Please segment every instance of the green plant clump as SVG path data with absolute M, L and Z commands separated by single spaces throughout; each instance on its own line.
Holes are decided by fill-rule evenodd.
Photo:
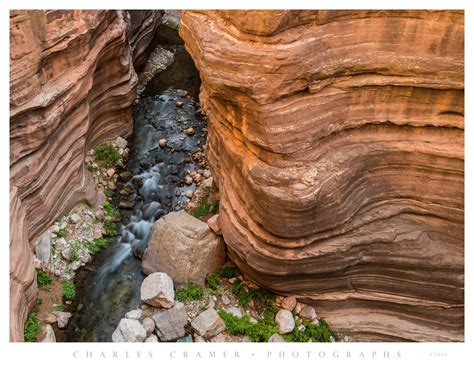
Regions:
M 221 290 L 220 282 L 220 278 L 218 274 L 213 274 L 206 277 L 206 287 L 214 291 L 220 292 Z
M 99 238 L 88 242 L 87 246 L 89 251 L 91 254 L 95 254 L 102 250 L 108 247 L 112 239 L 108 238 Z
M 66 281 L 62 281 L 63 293 L 63 297 L 67 300 L 74 300 L 74 299 L 76 295 L 76 290 L 74 285 L 73 282 L 64 280 Z
M 70 249 L 70 256 L 69 260 L 72 261 L 76 261 L 80 260 L 80 255 L 79 255 L 81 247 L 80 243 L 76 241 L 72 243 Z
M 67 232 L 66 233 L 66 229 L 62 228 L 60 229 L 59 230 L 55 232 L 57 238 L 63 238 L 65 237 Z
M 94 155 L 97 162 L 101 165 L 106 167 L 110 167 L 116 165 L 120 159 L 120 155 L 118 149 L 109 143 L 104 143 L 94 148 Z
M 64 306 L 62 305 L 56 305 L 54 308 L 55 311 L 62 312 L 64 311 Z
M 202 298 L 203 296 L 203 290 L 199 285 L 193 284 L 189 284 L 184 287 L 178 290 L 175 295 L 176 300 L 180 301 L 181 302 L 188 302 L 192 300 L 198 300 Z
M 234 335 L 248 335 L 253 342 L 263 342 L 267 341 L 269 337 L 275 333 L 278 333 L 279 329 L 274 320 L 269 322 L 265 320 L 259 320 L 252 322 L 251 318 L 247 315 L 240 317 L 230 314 L 223 310 L 219 310 L 218 313 L 224 322 L 226 327 L 226 331 Z
M 111 198 L 115 196 L 115 191 L 108 188 L 105 188 L 104 191 L 105 196 Z
M 257 289 L 248 289 L 241 281 L 237 279 L 232 285 L 232 291 L 237 298 L 241 306 L 246 307 L 252 299 L 256 306 L 267 310 L 268 311 L 274 311 L 274 295 L 266 291 L 259 288 Z
M 241 273 L 239 269 L 234 265 L 229 265 L 222 268 L 218 271 L 218 273 L 222 278 L 231 279 L 229 278 L 234 278 L 240 275 Z
M 207 199 L 205 199 L 200 205 L 200 206 L 196 208 L 193 212 L 193 216 L 198 217 L 198 218 L 206 215 L 210 213 L 215 213 L 218 211 L 219 207 L 219 201 L 215 201 L 214 203 L 209 203 Z
M 119 217 L 120 217 L 120 211 L 113 206 L 109 201 L 104 201 L 103 206 L 104 212 L 106 216 L 114 218 Z
M 37 278 L 37 284 L 39 289 L 42 289 L 49 290 L 50 286 L 52 283 L 52 276 L 51 276 L 46 272 L 41 269 L 37 268 L 36 270 Z
M 331 337 L 335 338 L 335 334 L 330 330 L 327 324 L 324 319 L 320 319 L 319 325 L 312 324 L 308 321 L 303 321 L 301 324 L 305 326 L 305 330 L 301 331 L 295 326 L 294 330 L 290 333 L 283 335 L 284 339 L 289 342 L 310 342 L 308 341 L 317 342 L 331 342 Z
M 115 237 L 117 234 L 117 227 L 115 223 L 113 221 L 109 220 L 105 220 L 104 223 L 105 236 L 108 237 Z
M 32 311 L 33 312 L 30 312 L 25 323 L 24 330 L 24 336 L 25 342 L 35 342 L 37 341 L 37 337 L 39 333 L 41 330 L 41 326 L 37 318 L 36 312 Z

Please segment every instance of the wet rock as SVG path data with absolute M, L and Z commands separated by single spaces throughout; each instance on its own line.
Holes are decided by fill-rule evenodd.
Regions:
M 115 173 L 115 169 L 111 168 L 107 170 L 106 173 L 109 178 L 112 178 L 113 177 Z
M 155 323 L 153 319 L 149 317 L 147 317 L 142 321 L 142 325 L 144 328 L 147 334 L 148 335 L 152 334 L 155 328 Z
M 132 192 L 132 190 L 128 188 L 122 188 L 119 192 L 120 195 L 123 196 L 129 196 Z
M 115 142 L 116 146 L 120 149 L 125 149 L 127 147 L 128 143 L 125 139 L 119 136 L 117 138 Z
M 149 336 L 145 339 L 145 341 L 143 342 L 148 343 L 158 343 L 159 341 L 157 336 L 153 334 Z
M 130 311 L 125 314 L 125 318 L 135 320 L 139 320 L 142 314 L 142 310 L 141 309 L 138 309 Z
M 184 337 L 177 340 L 177 342 L 179 342 L 192 343 L 193 341 L 192 336 L 190 335 L 188 335 Z
M 293 316 L 291 312 L 287 310 L 279 310 L 275 318 L 275 320 L 278 326 L 281 333 L 284 334 L 290 333 L 293 330 L 295 326 L 295 322 Z
M 186 129 L 185 128 L 184 133 L 189 136 L 190 136 L 194 135 L 195 131 L 194 132 L 194 128 L 190 127 Z
M 167 145 L 167 140 L 165 139 L 160 139 L 159 141 L 159 145 L 161 148 L 165 148 Z
M 215 272 L 223 265 L 225 257 L 224 243 L 221 237 L 217 236 L 212 232 L 207 224 L 192 216 L 184 211 L 172 212 L 162 217 L 154 224 L 148 246 L 143 256 L 142 269 L 146 275 L 156 271 L 166 272 L 176 282 L 180 284 L 195 283 L 203 285 L 206 276 Z
M 178 93 L 179 96 L 182 97 L 186 97 L 188 93 L 188 92 L 184 90 L 180 90 Z
M 131 202 L 124 201 L 120 201 L 118 205 L 119 208 L 122 209 L 126 209 L 128 210 L 133 208 L 134 204 Z
M 133 174 L 129 171 L 125 171 L 121 173 L 120 174 L 120 178 L 125 182 L 129 181 L 133 176 Z
M 70 216 L 70 221 L 75 224 L 79 223 L 81 220 L 81 216 L 79 214 L 75 213 Z
M 183 101 L 176 101 L 175 105 L 177 106 L 175 107 L 182 107 L 184 103 Z
M 196 333 L 206 339 L 217 335 L 225 330 L 225 325 L 223 321 L 214 309 L 207 309 L 207 310 L 198 315 L 191 323 L 192 328 L 196 331 Z
M 35 251 L 36 257 L 42 264 L 47 265 L 50 263 L 51 259 L 51 245 L 52 241 L 51 234 L 48 230 L 41 238 L 37 244 L 35 248 Z
M 143 185 L 143 183 L 141 179 L 137 178 L 133 178 L 132 181 L 133 185 L 134 185 L 139 188 Z
M 81 265 L 81 261 L 79 260 L 75 260 L 77 261 L 74 261 L 69 265 L 71 269 L 71 270 L 76 271 Z
M 193 182 L 193 178 L 191 176 L 187 175 L 186 175 L 184 179 L 185 184 L 189 186 L 190 184 L 191 186 Z
M 182 337 L 186 334 L 185 327 L 188 321 L 188 316 L 186 310 L 183 308 L 178 309 L 176 308 L 171 308 L 171 309 L 162 311 L 152 316 L 155 323 L 155 331 L 161 341 L 175 341 Z
M 279 334 L 273 334 L 273 336 L 272 334 L 268 340 L 268 342 L 286 342 L 284 338 Z
M 317 315 L 315 310 L 314 307 L 308 305 L 304 305 L 302 309 L 298 312 L 298 316 L 299 316 L 304 319 L 310 320 L 311 321 L 317 318 Z
M 57 311 L 53 313 L 56 315 L 57 319 L 57 324 L 58 328 L 63 329 L 67 327 L 70 317 L 71 319 L 72 314 L 69 312 L 63 312 Z
M 193 197 L 193 191 L 189 190 L 187 192 L 186 190 L 185 196 L 190 199 Z
M 43 342 L 56 342 L 56 339 L 54 331 L 50 324 L 46 324 L 44 328 L 45 334 L 44 338 L 40 341 Z
M 173 280 L 165 273 L 159 272 L 155 272 L 146 277 L 142 283 L 141 288 L 141 300 L 146 303 L 152 306 L 156 307 L 171 308 L 174 302 L 174 294 Z
M 226 313 L 227 312 L 237 317 L 242 317 L 242 313 L 240 309 L 234 306 L 230 307 L 231 308 L 226 309 Z
M 294 310 L 297 315 L 302 309 L 305 305 L 299 302 L 297 302 L 297 303 Z
M 221 296 L 221 300 L 224 305 L 228 305 L 230 304 L 230 300 L 228 296 L 225 294 L 224 294 Z
M 220 225 L 219 218 L 219 214 L 214 215 L 208 219 L 207 223 L 211 230 L 218 235 L 222 235 L 222 231 Z
M 146 332 L 141 323 L 137 320 L 122 318 L 119 323 L 112 335 L 112 342 L 143 342 L 146 337 Z
M 207 179 L 211 177 L 211 172 L 208 170 L 204 170 L 203 172 L 203 176 L 206 180 Z

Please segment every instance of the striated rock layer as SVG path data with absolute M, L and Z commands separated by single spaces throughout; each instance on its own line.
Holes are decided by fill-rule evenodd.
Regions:
M 461 341 L 464 337 L 464 201 L 464 15 L 461 11 L 183 11 L 181 20 L 180 33 L 202 76 L 201 103 L 209 118 L 208 160 L 220 189 L 220 224 L 232 258 L 246 275 L 262 285 L 282 294 L 293 294 L 317 307 L 318 314 L 326 318 L 335 329 L 360 341 Z
M 12 341 L 23 341 L 23 324 L 37 294 L 34 265 L 34 245 L 40 235 L 56 218 L 70 210 L 75 203 L 84 199 L 93 205 L 97 200 L 97 193 L 91 175 L 84 167 L 84 152 L 105 140 L 119 135 L 126 136 L 132 132 L 132 106 L 135 96 L 136 75 L 132 61 L 142 61 L 161 17 L 161 11 L 143 11 L 130 14 L 123 11 L 87 11 L 51 10 L 47 11 L 11 11 L 10 17 L 10 229 L 10 337 Z

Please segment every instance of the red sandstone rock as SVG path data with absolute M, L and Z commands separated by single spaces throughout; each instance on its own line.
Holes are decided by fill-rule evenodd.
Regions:
M 135 98 L 136 75 L 132 61 L 143 57 L 143 53 L 161 16 L 159 12 L 145 11 L 146 20 L 140 20 L 139 14 L 131 15 L 137 25 L 128 34 L 134 36 L 132 40 L 126 35 L 129 28 L 129 14 L 123 11 L 50 10 L 46 11 L 10 11 L 10 165 L 10 229 L 10 337 L 12 341 L 21 341 L 23 337 L 23 325 L 29 310 L 33 305 L 37 293 L 33 260 L 33 245 L 46 228 L 57 218 L 68 211 L 79 201 L 84 199 L 93 204 L 98 201 L 92 175 L 83 167 L 85 153 L 99 143 L 117 136 L 129 136 L 132 128 L 132 104 Z
M 220 192 L 220 225 L 232 258 L 246 275 L 263 286 L 284 294 L 293 294 L 316 307 L 335 329 L 349 335 L 355 340 L 376 340 L 461 341 L 464 337 L 464 225 L 464 13 L 459 11 L 182 11 L 180 33 L 200 72 L 202 83 L 200 97 L 203 111 L 209 119 L 208 160 Z

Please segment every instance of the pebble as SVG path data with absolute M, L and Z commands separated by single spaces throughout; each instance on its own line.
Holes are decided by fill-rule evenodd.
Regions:
M 193 197 L 193 192 L 191 190 L 187 190 L 189 191 L 186 191 L 185 196 L 190 199 Z
M 176 101 L 175 105 L 177 106 L 175 107 L 182 107 L 184 103 L 183 101 Z
M 107 184 L 107 188 L 111 190 L 116 190 L 117 188 L 116 184 L 114 182 L 110 182 Z
M 128 141 L 123 138 L 119 136 L 118 136 L 115 143 L 116 143 L 117 147 L 121 149 L 125 149 L 127 147 Z
M 47 314 L 44 320 L 44 322 L 47 324 L 53 324 L 57 322 L 57 318 L 56 315 L 52 314 Z
M 125 171 L 121 173 L 120 172 L 120 176 L 123 181 L 129 181 L 133 176 L 133 174 L 129 171 Z
M 194 134 L 194 129 L 191 127 L 190 127 L 186 129 L 185 128 L 184 133 L 189 136 L 195 135 Z
M 162 148 L 166 147 L 167 143 L 167 140 L 165 139 L 160 139 L 159 142 L 159 146 Z
M 71 222 L 77 224 L 81 219 L 80 215 L 75 213 L 76 214 L 72 214 L 70 218 Z
M 228 296 L 225 294 L 224 294 L 221 296 L 221 300 L 224 305 L 228 305 L 230 304 L 230 300 Z
M 281 307 L 287 310 L 292 311 L 295 307 L 297 305 L 297 301 L 295 297 L 291 296 L 291 297 L 284 297 L 281 303 Z
M 145 329 L 145 330 L 148 336 L 152 334 L 154 330 L 155 326 L 155 323 L 152 318 L 148 317 L 142 321 L 143 328 Z
M 189 186 L 190 184 L 191 186 L 193 182 L 193 178 L 191 176 L 187 175 L 186 175 L 184 179 L 185 184 Z
M 295 326 L 295 322 L 293 316 L 291 312 L 287 310 L 279 310 L 275 318 L 275 321 L 279 327 L 280 333 L 285 334 L 292 332 Z
M 111 168 L 110 169 L 106 171 L 106 173 L 109 178 L 113 177 L 115 173 L 115 169 Z
M 225 311 L 237 317 L 242 317 L 242 313 L 240 309 L 234 306 L 233 306 L 229 308 Z

